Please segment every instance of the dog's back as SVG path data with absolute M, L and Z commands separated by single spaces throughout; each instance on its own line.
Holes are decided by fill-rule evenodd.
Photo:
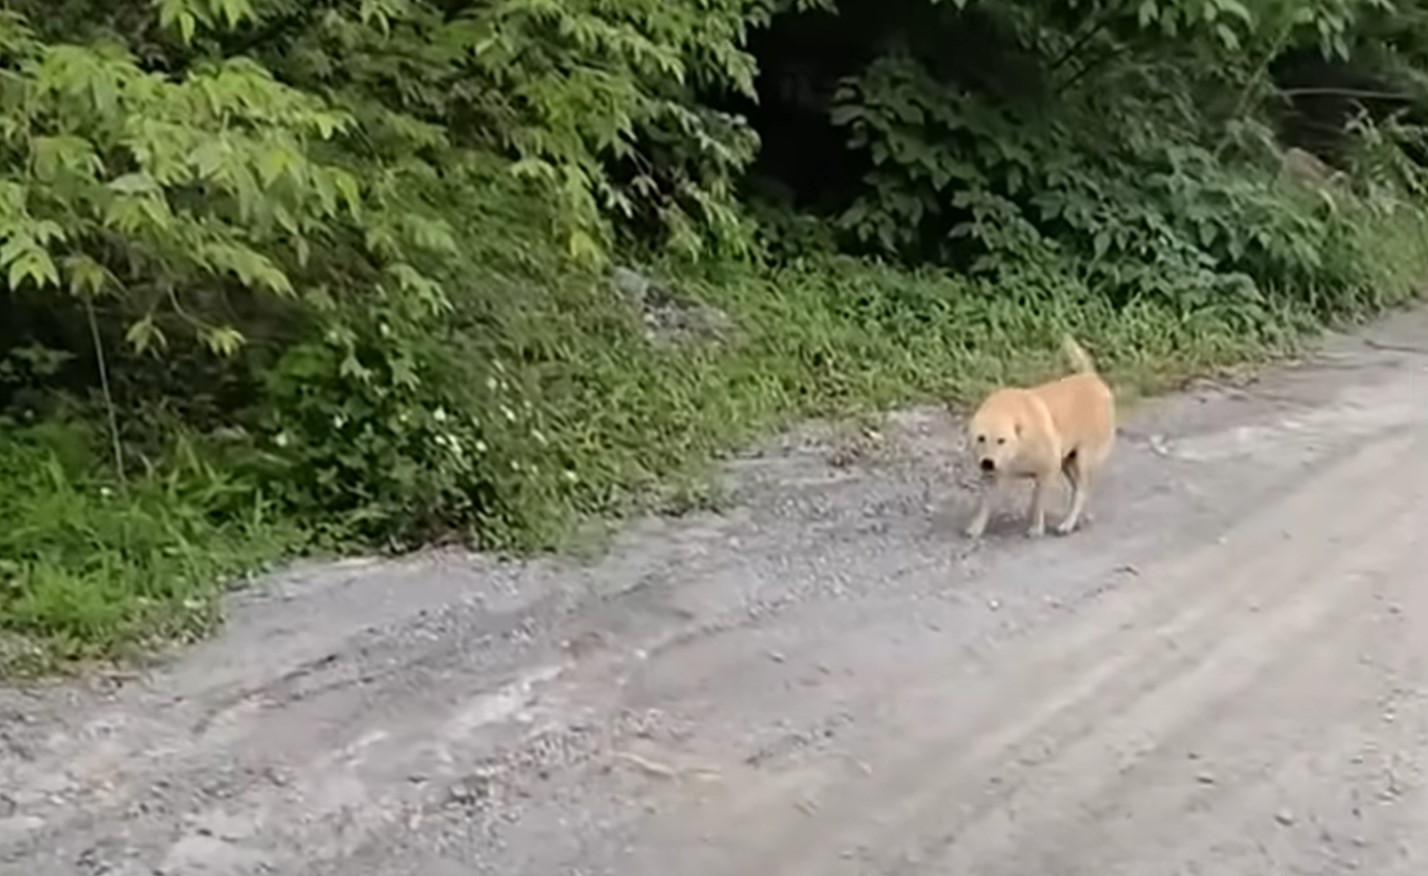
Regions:
M 1067 335 L 1063 342 L 1063 351 L 1075 370 L 1073 374 L 1034 387 L 1032 391 L 1045 405 L 1060 435 L 1066 452 L 1094 446 L 1098 456 L 1108 451 L 1115 432 L 1115 408 L 1113 392 L 1097 372 L 1093 360 L 1074 339 Z

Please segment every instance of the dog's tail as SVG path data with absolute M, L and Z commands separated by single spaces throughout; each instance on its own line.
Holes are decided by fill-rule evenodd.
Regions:
M 1062 346 L 1063 352 L 1075 370 L 1079 373 L 1096 373 L 1096 367 L 1090 356 L 1080 344 L 1068 333 L 1063 336 Z

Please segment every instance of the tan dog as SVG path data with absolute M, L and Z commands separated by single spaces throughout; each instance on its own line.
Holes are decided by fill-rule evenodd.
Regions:
M 1035 538 L 1045 533 L 1046 499 L 1059 474 L 1065 474 L 1073 489 L 1070 508 L 1055 530 L 1064 535 L 1074 531 L 1086 515 L 1087 496 L 1094 478 L 1111 453 L 1115 436 L 1114 394 L 1096 372 L 1093 361 L 1074 339 L 1067 335 L 1062 347 L 1078 373 L 1030 388 L 1002 388 L 992 393 L 977 410 L 968 426 L 968 441 L 984 483 L 978 506 L 965 531 L 969 538 L 980 538 L 989 522 L 994 498 L 1017 479 L 1028 478 L 1034 480 L 1028 535 Z

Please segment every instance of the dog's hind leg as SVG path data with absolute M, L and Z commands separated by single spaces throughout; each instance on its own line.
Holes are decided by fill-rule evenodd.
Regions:
M 1067 535 L 1074 531 L 1084 518 L 1089 520 L 1086 507 L 1090 485 L 1093 479 L 1091 467 L 1079 452 L 1073 452 L 1063 463 L 1062 469 L 1072 488 L 1071 504 L 1066 515 L 1056 527 L 1056 532 L 1061 535 Z

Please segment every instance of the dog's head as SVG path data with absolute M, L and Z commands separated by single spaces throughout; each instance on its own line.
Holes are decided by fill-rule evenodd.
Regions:
M 1023 428 L 1016 411 L 1003 396 L 994 395 L 986 401 L 969 422 L 968 429 L 968 446 L 978 471 L 984 478 L 993 478 L 1006 469 L 1018 454 Z

